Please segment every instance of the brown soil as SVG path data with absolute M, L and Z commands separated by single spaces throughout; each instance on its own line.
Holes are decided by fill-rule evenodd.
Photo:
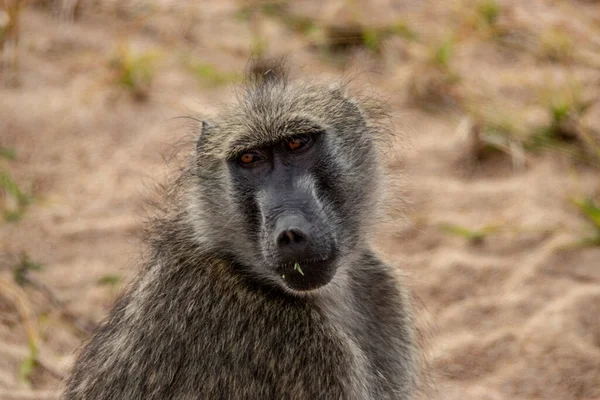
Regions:
M 556 146 L 541 152 L 525 152 L 524 164 L 506 154 L 480 158 L 470 152 L 468 115 L 485 108 L 498 118 L 510 119 L 518 132 L 549 121 L 539 93 L 577 80 L 582 97 L 590 104 L 578 122 L 589 132 L 600 131 L 600 3 L 596 1 L 503 1 L 495 32 L 480 24 L 475 0 L 436 2 L 375 0 L 341 8 L 342 1 L 291 1 L 289 15 L 310 17 L 322 25 L 347 24 L 355 18 L 372 28 L 401 20 L 417 35 L 417 39 L 397 35 L 386 38 L 378 54 L 353 42 L 334 54 L 313 45 L 318 39 L 288 29 L 282 18 L 261 14 L 247 21 L 240 16 L 240 1 L 111 1 L 83 2 L 74 23 L 57 17 L 56 6 L 37 1 L 22 9 L 18 82 L 11 79 L 0 91 L 0 146 L 15 150 L 16 160 L 1 160 L 0 171 L 8 172 L 33 200 L 19 221 L 0 224 L 0 399 L 53 399 L 89 329 L 105 315 L 119 291 L 135 271 L 144 202 L 155 184 L 169 178 L 164 156 L 191 150 L 185 139 L 193 135 L 194 121 L 170 118 L 198 113 L 209 114 L 233 95 L 230 87 L 213 76 L 198 78 L 185 60 L 213 65 L 226 76 L 243 70 L 256 35 L 268 38 L 268 55 L 288 54 L 293 68 L 301 74 L 328 77 L 355 76 L 388 98 L 401 140 L 390 168 L 403 181 L 402 189 L 392 189 L 391 198 L 403 210 L 391 212 L 376 241 L 385 258 L 406 273 L 408 285 L 417 297 L 432 378 L 427 399 L 600 399 L 600 247 L 575 245 L 595 232 L 593 226 L 580 215 L 571 198 L 600 195 L 599 163 L 582 155 L 571 157 Z M 157 51 L 151 87 L 140 86 L 142 101 L 118 83 L 112 61 L 121 42 L 129 41 L 132 54 Z M 455 46 L 449 69 L 461 80 L 447 85 L 448 70 L 432 67 L 428 59 L 433 45 L 455 37 Z M 24 255 L 43 267 L 29 273 L 30 281 L 20 287 L 14 279 L 14 268 Z M 479 242 L 443 230 L 445 223 L 476 230 L 495 227 Z M 25 380 L 20 372 L 30 356 L 30 340 L 37 342 L 38 359 Z M 553 51 L 557 32 L 573 41 L 571 48 Z M 12 202 L 6 194 L 0 198 L 8 208 Z

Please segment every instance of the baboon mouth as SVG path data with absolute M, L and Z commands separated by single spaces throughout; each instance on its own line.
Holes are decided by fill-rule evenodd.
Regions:
M 330 282 L 334 275 L 337 269 L 332 259 L 323 258 L 325 259 L 310 259 L 282 264 L 277 267 L 276 271 L 285 285 L 291 289 L 299 291 L 304 291 L 313 290 L 323 286 Z

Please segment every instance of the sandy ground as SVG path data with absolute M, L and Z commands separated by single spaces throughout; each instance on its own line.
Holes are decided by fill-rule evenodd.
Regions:
M 356 75 L 387 97 L 402 140 L 390 162 L 391 172 L 403 181 L 402 190 L 392 189 L 391 198 L 403 211 L 392 211 L 376 242 L 386 259 L 406 272 L 408 285 L 420 302 L 419 314 L 432 377 L 428 399 L 600 399 L 600 247 L 574 245 L 594 231 L 572 203 L 571 197 L 600 196 L 599 165 L 573 158 L 556 149 L 526 154 L 524 164 L 506 155 L 469 163 L 469 115 L 462 106 L 470 95 L 498 116 L 509 110 L 522 113 L 518 128 L 548 120 L 538 98 L 539 92 L 574 78 L 591 104 L 581 121 L 600 130 L 600 4 L 596 1 L 503 1 L 500 22 L 513 36 L 511 44 L 501 46 L 470 26 L 473 7 L 466 1 L 433 2 L 389 1 L 355 2 L 362 22 L 375 25 L 400 18 L 423 38 L 417 44 L 399 36 L 389 39 L 378 56 L 359 49 L 345 60 L 345 68 L 332 63 L 300 34 L 291 32 L 277 18 L 265 17 L 257 24 L 239 19 L 239 3 L 214 0 L 199 4 L 159 2 L 153 12 L 143 11 L 145 2 L 89 2 L 73 24 L 60 19 L 48 6 L 26 6 L 22 14 L 19 84 L 0 88 L 0 146 L 15 150 L 17 158 L 0 164 L 34 200 L 19 221 L 0 224 L 0 399 L 53 399 L 78 347 L 105 313 L 135 268 L 144 199 L 170 168 L 164 164 L 176 144 L 192 132 L 193 121 L 171 118 L 196 113 L 210 113 L 233 94 L 227 85 L 206 84 L 186 67 L 186 58 L 208 63 L 231 73 L 243 69 L 255 32 L 268 38 L 268 55 L 289 54 L 295 70 L 301 75 L 317 73 L 325 77 Z M 450 92 L 451 102 L 433 111 L 415 105 L 409 87 L 428 73 L 423 64 L 429 43 L 438 43 L 454 32 L 458 38 L 451 66 L 462 79 Z M 159 53 L 147 101 L 138 101 L 116 83 L 110 63 L 120 42 L 129 41 L 133 54 L 151 50 Z M 550 28 L 569 34 L 573 41 L 576 55 L 566 63 L 541 60 L 534 42 Z M 328 21 L 343 21 L 350 12 L 338 8 L 339 2 L 293 3 L 294 12 Z M 15 283 L 14 268 L 25 255 L 43 267 L 29 273 L 30 283 L 20 286 Z M 441 228 L 446 224 L 491 232 L 479 243 Z M 32 339 L 38 348 L 37 363 L 27 369 Z M 132 18 L 139 11 L 145 18 Z

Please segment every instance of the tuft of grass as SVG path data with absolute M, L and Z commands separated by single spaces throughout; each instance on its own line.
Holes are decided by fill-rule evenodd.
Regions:
M 2 208 L 2 211 L 6 222 L 17 222 L 23 215 L 31 201 L 30 197 L 25 194 L 15 180 L 11 177 L 7 171 L 0 170 L 0 195 L 4 194 L 6 199 L 5 204 Z M 8 152 L 3 154 L 3 158 L 11 159 L 17 157 L 14 153 Z
M 401 37 L 408 40 L 418 40 L 419 36 L 416 31 L 409 27 L 406 22 L 402 21 L 398 21 L 387 28 L 389 35 Z
M 122 279 L 119 275 L 113 274 L 107 274 L 100 277 L 97 282 L 100 285 L 105 286 L 109 288 L 109 292 L 113 295 L 117 292 L 119 288 L 119 284 L 121 283 Z
M 121 277 L 118 275 L 111 274 L 107 274 L 103 276 L 98 280 L 98 284 L 108 286 L 115 286 L 121 282 Z
M 413 40 L 417 39 L 417 34 L 402 20 L 390 25 L 374 27 L 365 25 L 358 22 L 353 22 L 342 25 L 331 24 L 320 27 L 315 24 L 310 32 L 318 47 L 330 53 L 339 54 L 346 53 L 354 49 L 363 48 L 377 54 L 381 53 L 386 40 L 395 36 L 404 38 L 408 40 Z
M 29 353 L 27 357 L 22 361 L 19 370 L 19 375 L 20 379 L 26 386 L 31 387 L 31 382 L 30 377 L 33 372 L 38 365 L 38 347 L 34 341 L 30 340 L 29 343 Z
M 225 85 L 236 82 L 240 80 L 240 76 L 236 73 L 226 72 L 221 70 L 210 64 L 190 61 L 188 64 L 190 70 L 198 79 L 203 85 L 214 87 Z
M 438 46 L 434 50 L 432 54 L 431 59 L 432 64 L 439 68 L 443 70 L 447 70 L 450 68 L 450 64 L 454 51 L 455 46 L 453 40 L 448 40 L 443 42 Z
M 284 0 L 274 0 L 270 1 L 261 1 L 260 8 L 263 13 L 268 16 L 275 16 L 280 15 L 288 11 L 288 2 Z
M 444 105 L 453 104 L 460 100 L 460 96 L 456 86 L 461 80 L 460 75 L 453 70 L 451 66 L 455 48 L 454 40 L 447 40 L 430 49 L 428 54 L 423 61 L 414 68 L 408 88 L 408 93 L 412 101 L 423 108 L 434 108 Z
M 7 31 L 11 23 L 11 18 L 9 12 L 5 11 L 4 9 L 0 9 L 0 45 L 2 45 L 3 46 L 6 39 L 7 33 Z
M 522 148 L 520 144 L 510 133 L 488 121 L 479 121 L 473 124 L 469 132 L 470 146 L 469 153 L 472 160 L 479 163 L 489 158 L 495 154 L 504 154 L 508 155 L 512 158 L 514 167 L 522 167 L 524 163 L 522 155 L 518 150 Z
M 490 27 L 494 26 L 497 22 L 500 16 L 501 12 L 501 8 L 496 0 L 483 0 L 479 2 L 477 8 L 477 12 L 480 19 L 482 21 L 488 26 Z
M 158 52 L 148 51 L 137 54 L 132 51 L 129 45 L 126 43 L 119 46 L 116 56 L 111 60 L 110 65 L 115 74 L 115 82 L 132 93 L 135 99 L 140 100 L 144 100 L 148 98 L 154 76 L 156 62 L 159 57 Z
M 287 1 L 281 0 L 262 0 L 255 4 L 251 4 L 245 5 L 241 7 L 236 11 L 235 16 L 239 21 L 247 21 L 251 18 L 253 14 L 257 13 L 261 13 L 267 16 L 274 17 L 279 17 L 288 13 L 288 5 Z
M 5 191 L 16 198 L 21 206 L 25 206 L 29 204 L 29 198 L 23 192 L 20 188 L 18 184 L 11 178 L 7 172 L 0 171 L 0 189 Z
M 510 44 L 512 48 L 513 42 L 518 41 L 522 34 L 513 23 L 507 23 L 510 21 L 500 21 L 504 11 L 503 7 L 498 0 L 470 0 L 464 7 L 460 8 L 463 20 L 458 30 L 459 34 L 462 38 L 470 38 L 475 34 L 479 35 L 482 40 L 492 39 L 504 44 Z M 524 43 L 516 43 L 520 47 Z
M 6 222 L 16 222 L 20 220 L 26 210 L 27 206 L 31 203 L 31 198 L 25 194 L 19 185 L 11 176 L 8 171 L 4 170 L 0 163 L 0 200 L 4 199 L 4 204 L 0 204 L 0 209 Z M 16 159 L 16 152 L 12 149 L 0 146 L 0 161 L 5 160 L 10 161 Z
M 592 160 L 596 162 L 600 161 L 600 144 L 591 131 L 581 124 L 581 118 L 593 103 L 593 101 L 585 101 L 582 96 L 580 86 L 574 82 L 561 87 L 548 89 L 541 94 L 541 101 L 546 107 L 548 118 L 548 124 L 536 128 L 526 143 L 527 148 L 534 151 L 545 148 L 560 149 L 578 158 Z
M 301 34 L 309 36 L 314 36 L 319 33 L 320 33 L 320 29 L 316 22 L 312 19 L 307 17 L 295 16 L 287 16 L 283 18 L 283 20 L 285 25 L 292 30 Z
M 294 266 L 294 270 L 298 271 L 300 274 L 304 276 L 304 274 L 299 263 L 296 262 Z
M 503 153 L 511 156 L 514 169 L 522 169 L 525 164 L 525 155 L 523 142 L 530 133 L 525 124 L 523 118 L 517 110 L 505 104 L 489 104 L 482 106 L 483 99 L 471 98 L 466 103 L 466 108 L 470 117 L 466 122 L 474 121 L 466 126 L 470 147 L 469 156 L 471 160 L 478 162 L 482 161 L 495 154 Z
M 497 228 L 493 226 L 486 226 L 479 230 L 474 230 L 464 227 L 458 225 L 450 224 L 443 224 L 439 226 L 442 231 L 453 235 L 462 237 L 468 240 L 472 244 L 481 244 L 487 236 L 497 230 Z
M 572 38 L 561 30 L 555 29 L 552 29 L 542 32 L 538 39 L 538 45 L 537 54 L 540 59 L 555 62 L 560 62 L 565 63 L 573 60 L 575 52 L 575 46 Z
M 337 24 L 327 25 L 323 26 L 323 33 L 321 42 L 316 45 L 332 54 L 342 54 L 361 47 L 366 47 L 365 41 L 370 42 L 370 46 L 379 46 L 380 39 L 376 30 L 372 29 L 368 33 L 360 23 L 348 23 L 343 25 Z
M 0 278 L 0 289 L 4 297 L 8 300 L 13 302 L 19 313 L 28 339 L 29 349 L 29 354 L 20 365 L 19 376 L 22 382 L 30 387 L 30 377 L 36 366 L 38 366 L 38 347 L 37 343 L 39 342 L 37 328 L 36 316 L 25 292 L 17 285 L 6 279 Z
M 596 202 L 590 197 L 582 199 L 572 199 L 573 203 L 578 207 L 580 212 L 585 218 L 589 222 L 590 222 L 594 229 L 594 233 L 591 237 L 584 239 L 583 243 L 598 246 L 600 246 L 600 204 Z
M 9 223 L 15 223 L 21 220 L 25 212 L 25 208 L 19 208 L 21 209 L 13 210 L 4 210 L 3 214 L 4 218 L 5 221 Z
M 369 28 L 365 28 L 362 33 L 362 44 L 368 49 L 374 52 L 380 52 L 383 44 L 383 37 L 384 35 L 382 31 L 375 29 Z
M 368 49 L 377 53 L 381 51 L 384 41 L 389 38 L 395 36 L 401 37 L 408 40 L 417 40 L 417 34 L 411 29 L 410 29 L 406 23 L 402 21 L 399 21 L 391 25 L 378 28 L 371 28 L 367 27 L 363 28 L 362 37 L 362 44 Z
M 12 160 L 16 159 L 16 153 L 14 149 L 4 147 L 0 146 L 0 158 L 2 158 L 8 160 Z
M 304 16 L 295 15 L 290 12 L 288 2 L 279 0 L 280 1 L 265 1 L 261 2 L 257 5 L 247 5 L 242 7 L 235 13 L 238 20 L 246 22 L 250 22 L 253 16 L 256 16 L 257 13 L 261 13 L 269 17 L 276 18 L 282 21 L 284 25 L 291 29 L 293 31 L 303 34 L 310 34 L 319 28 L 318 27 L 314 19 Z
M 12 269 L 13 274 L 13 278 L 18 285 L 23 286 L 27 283 L 27 276 L 30 271 L 38 271 L 42 269 L 42 264 L 37 262 L 33 261 L 27 253 L 22 253 L 19 261 Z
M 25 1 L 21 0 L 13 0 L 8 2 L 4 1 L 2 10 L 0 8 L 0 72 L 5 72 L 0 75 L 4 78 L 3 81 L 8 84 L 13 85 L 18 83 L 17 77 L 19 64 L 19 56 L 18 52 L 20 37 L 20 22 L 21 14 Z
M 245 22 L 249 21 L 252 15 L 252 11 L 251 7 L 247 6 L 243 6 L 238 9 L 237 10 L 234 14 L 234 18 L 238 21 L 241 22 Z

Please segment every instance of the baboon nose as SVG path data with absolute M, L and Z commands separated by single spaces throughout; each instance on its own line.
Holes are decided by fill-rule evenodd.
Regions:
M 276 224 L 275 235 L 276 244 L 279 251 L 284 258 L 295 258 L 302 255 L 297 253 L 302 253 L 305 249 L 310 239 L 309 235 L 310 229 L 310 224 L 304 217 L 297 215 L 286 216 L 280 217 Z
M 300 243 L 304 241 L 305 237 L 304 233 L 297 229 L 292 228 L 279 233 L 278 237 L 277 242 L 279 246 L 284 246 L 289 245 L 295 243 Z

